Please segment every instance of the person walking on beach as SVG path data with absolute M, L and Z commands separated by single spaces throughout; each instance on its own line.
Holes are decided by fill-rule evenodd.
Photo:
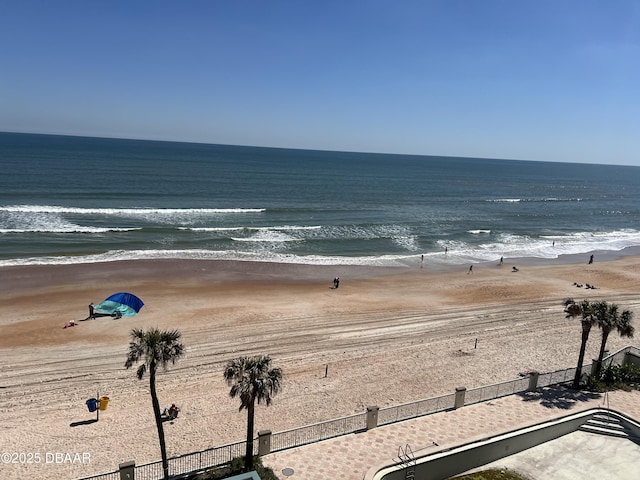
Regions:
M 340 288 L 339 287 L 340 280 L 339 277 L 336 277 L 334 281 L 335 290 L 336 289 Z
M 421 258 L 421 267 L 419 268 L 423 268 L 424 259 L 424 255 L 422 253 Z
M 591 257 L 590 258 L 588 264 L 592 264 L 594 260 L 594 256 L 593 254 L 589 256 Z
M 473 272 L 473 266 L 472 264 L 469 268 L 467 275 L 468 274 L 472 274 Z
M 501 256 L 499 265 L 503 265 L 503 256 Z

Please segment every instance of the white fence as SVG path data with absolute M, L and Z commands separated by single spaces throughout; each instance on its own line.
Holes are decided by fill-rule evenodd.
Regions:
M 270 451 L 275 452 L 365 430 L 367 429 L 367 413 L 362 413 L 272 434 Z M 170 475 L 177 478 L 187 474 L 201 471 L 229 463 L 232 459 L 245 455 L 246 443 L 243 441 L 169 458 L 169 469 Z M 381 426 L 454 408 L 455 393 L 380 409 L 378 413 L 377 425 Z M 470 389 L 465 392 L 465 405 L 482 402 L 526 391 L 529 389 L 529 376 L 488 386 Z M 575 367 L 547 373 L 538 373 L 537 388 L 552 386 L 572 382 L 575 374 Z M 135 466 L 135 480 L 156 480 L 163 478 L 162 465 L 159 461 Z M 640 359 L 640 349 L 633 347 L 627 347 L 610 355 L 603 360 L 604 365 L 616 364 L 621 365 L 629 361 L 629 355 Z M 120 470 L 84 478 L 79 480 L 120 480 Z M 591 371 L 592 364 L 584 364 L 582 370 L 584 376 Z M 254 451 L 258 443 L 257 437 L 254 441 Z

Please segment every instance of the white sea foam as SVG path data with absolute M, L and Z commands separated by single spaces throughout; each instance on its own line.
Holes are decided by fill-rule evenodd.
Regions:
M 189 228 L 188 224 L 206 221 L 211 217 L 251 213 L 262 213 L 266 209 L 206 209 L 200 208 L 192 209 L 170 208 L 159 209 L 153 208 L 82 208 L 45 205 L 11 205 L 9 206 L 0 206 L 0 233 L 94 233 L 123 232 L 137 230 L 143 228 L 139 224 L 143 222 L 148 226 L 166 226 L 182 228 Z M 108 221 L 116 225 L 103 226 Z
M 323 256 L 314 255 L 304 256 L 282 253 L 245 252 L 234 250 L 223 251 L 203 250 L 196 249 L 190 250 L 155 250 L 136 250 L 132 251 L 116 250 L 94 255 L 35 257 L 15 259 L 1 260 L 0 267 L 12 266 L 45 265 L 83 264 L 133 260 L 177 259 L 192 260 L 216 260 L 255 261 L 277 263 L 313 265 L 342 265 L 365 266 L 407 266 L 407 258 L 411 258 L 415 256 L 397 255 L 387 255 L 376 257 L 363 256 L 359 257 Z
M 403 248 L 408 251 L 417 251 L 419 248 L 419 244 L 416 236 L 411 235 L 407 236 L 399 236 L 392 239 L 395 244 Z
M 321 228 L 321 233 L 326 239 L 349 240 L 369 240 L 385 238 L 389 239 L 393 239 L 397 237 L 408 236 L 412 234 L 407 227 L 401 225 L 387 224 L 380 224 L 378 225 L 334 225 Z
M 569 255 L 580 254 L 596 250 L 603 251 L 620 251 L 628 247 L 640 245 L 640 231 L 629 229 L 616 231 L 596 233 L 588 232 L 578 232 L 566 235 L 558 235 L 535 237 L 501 233 L 492 238 L 492 241 L 478 244 L 473 244 L 460 241 L 444 241 L 437 242 L 441 248 L 448 247 L 447 262 L 463 263 L 495 260 L 501 257 L 554 259 L 561 255 Z M 437 260 L 442 255 L 437 252 L 432 254 Z
M 494 203 L 511 203 L 534 202 L 579 202 L 583 200 L 582 198 L 570 198 L 548 197 L 543 197 L 539 198 L 508 198 L 488 199 L 484 201 Z
M 298 230 L 302 231 L 307 230 L 318 230 L 322 228 L 321 226 L 294 226 L 287 225 L 283 226 L 276 226 L 254 227 L 245 226 L 229 227 L 177 227 L 181 230 L 212 232 L 221 231 L 241 231 L 245 230 L 250 231 L 294 231 Z
M 0 233 L 5 234 L 40 233 L 45 234 L 49 233 L 58 234 L 71 234 L 75 233 L 84 234 L 93 234 L 113 232 L 121 232 L 138 230 L 138 227 L 110 226 L 109 227 L 90 225 L 81 225 L 69 221 L 57 214 L 47 214 L 40 212 L 11 212 L 3 214 L 0 218 Z
M 243 231 L 246 227 L 239 226 L 237 227 L 187 227 L 181 226 L 177 229 L 186 231 L 207 232 L 216 232 L 221 231 L 219 232 L 234 231 Z
M 283 231 L 292 230 L 318 230 L 322 228 L 321 226 L 304 226 L 286 225 L 281 226 L 256 227 L 257 230 L 279 230 Z
M 263 208 L 151 208 L 147 207 L 133 208 L 91 208 L 69 207 L 45 205 L 10 205 L 6 206 L 0 206 L 0 211 L 11 212 L 40 213 L 70 214 L 83 215 L 147 216 L 151 214 L 156 215 L 177 215 L 200 214 L 254 213 L 259 213 L 267 211 Z
M 8 234 L 15 233 L 13 234 L 30 233 L 47 233 L 66 234 L 70 233 L 91 234 L 115 232 L 123 232 L 140 230 L 142 229 L 137 227 L 131 228 L 105 227 L 84 227 L 76 225 L 70 225 L 66 227 L 35 227 L 22 229 L 18 228 L 13 229 L 9 228 L 0 228 L 0 234 Z
M 299 240 L 291 236 L 278 231 L 261 229 L 254 234 L 248 237 L 232 237 L 232 240 L 240 242 L 259 242 L 264 243 L 289 242 Z
M 254 248 L 250 251 L 235 250 L 177 249 L 114 250 L 94 255 L 60 256 L 37 257 L 0 260 L 0 266 L 66 264 L 92 263 L 142 259 L 198 259 L 251 261 L 319 265 L 407 266 L 411 266 L 417 264 L 421 252 L 418 245 L 409 237 L 396 239 L 396 244 L 401 244 L 409 251 L 405 254 L 397 255 L 344 256 L 326 255 L 296 255 L 280 249 L 292 241 L 286 238 L 268 235 L 251 239 L 238 239 L 238 242 L 254 242 L 258 248 Z M 568 235 L 551 235 L 535 238 L 510 234 L 498 234 L 491 242 L 476 244 L 444 239 L 436 242 L 439 251 L 423 252 L 429 264 L 456 265 L 488 261 L 497 261 L 502 255 L 506 258 L 531 258 L 552 259 L 562 255 L 580 254 L 591 251 L 620 251 L 628 247 L 640 245 L 640 231 L 628 229 L 614 232 L 598 233 L 579 232 Z M 269 245 L 277 248 L 264 248 Z M 449 251 L 444 254 L 445 246 Z

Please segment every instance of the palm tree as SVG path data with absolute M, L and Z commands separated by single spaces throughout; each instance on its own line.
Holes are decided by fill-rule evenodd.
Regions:
M 580 316 L 581 318 L 582 333 L 581 344 L 578 361 L 573 383 L 573 388 L 578 389 L 580 384 L 580 380 L 582 373 L 582 369 L 587 343 L 591 328 L 596 322 L 592 305 L 587 299 L 578 304 L 573 299 L 569 298 L 563 302 L 565 309 L 566 318 L 574 318 Z
M 634 334 L 634 328 L 631 324 L 633 314 L 630 310 L 625 310 L 620 314 L 617 304 L 610 304 L 604 301 L 594 304 L 595 313 L 596 315 L 597 325 L 601 330 L 601 344 L 595 372 L 594 373 L 596 376 L 600 374 L 602 367 L 602 363 L 606 347 L 607 340 L 610 333 L 615 330 L 623 337 L 632 338 Z
M 157 328 L 153 328 L 147 331 L 140 329 L 132 329 L 131 334 L 131 340 L 125 366 L 128 369 L 135 364 L 142 362 L 137 371 L 137 376 L 140 381 L 148 370 L 152 404 L 157 427 L 162 459 L 163 471 L 165 480 L 169 480 L 169 471 L 162 419 L 155 384 L 157 370 L 160 365 L 165 371 L 169 363 L 173 364 L 182 357 L 185 351 L 183 344 L 179 342 L 181 334 L 178 330 L 166 331 L 161 331 Z
M 272 396 L 276 395 L 279 391 L 282 378 L 282 372 L 280 368 L 271 368 L 271 358 L 267 355 L 249 357 L 245 356 L 228 361 L 224 373 L 224 378 L 230 387 L 230 398 L 240 397 L 240 411 L 247 409 L 247 436 L 245 462 L 245 470 L 250 471 L 253 467 L 253 447 L 254 411 L 256 399 L 259 405 L 263 400 L 269 406 L 272 400 Z

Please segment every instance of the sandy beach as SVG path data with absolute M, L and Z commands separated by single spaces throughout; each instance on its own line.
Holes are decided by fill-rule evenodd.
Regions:
M 78 265 L 7 267 L 0 269 L 0 353 L 3 359 L 0 374 L 0 450 L 3 454 L 2 477 L 9 479 L 34 478 L 69 479 L 115 470 L 120 462 L 134 460 L 139 464 L 161 459 L 146 378 L 139 382 L 133 369 L 124 368 L 131 328 L 180 329 L 188 354 L 157 379 L 161 406 L 176 403 L 183 409 L 177 422 L 165 424 L 168 453 L 173 456 L 245 439 L 246 412 L 238 412 L 239 402 L 230 398 L 221 372 L 227 360 L 242 355 L 269 354 L 284 373 L 283 389 L 270 408 L 257 407 L 256 430 L 280 431 L 364 411 L 370 404 L 383 407 L 453 392 L 458 385 L 470 388 L 509 380 L 530 369 L 545 372 L 571 367 L 577 360 L 581 332 L 578 320 L 565 319 L 561 302 L 566 297 L 606 300 L 640 313 L 640 256 L 627 256 L 615 260 L 588 262 L 547 262 L 543 265 L 522 265 L 516 274 L 508 263 L 475 265 L 471 275 L 465 265 L 438 272 L 425 268 L 385 269 L 210 261 L 136 261 Z M 107 317 L 86 321 L 88 302 L 98 303 L 119 290 L 135 293 L 146 302 L 139 316 L 115 320 Z M 84 402 L 98 393 L 110 397 L 109 407 L 94 424 Z M 39 464 L 6 463 L 5 453 L 39 454 Z M 607 345 L 610 351 L 639 342 L 612 334 Z M 592 331 L 586 358 L 595 358 L 599 347 L 600 331 Z M 574 282 L 596 285 L 596 290 L 575 287 Z M 342 278 L 339 289 L 331 289 L 334 276 Z M 76 327 L 62 328 L 70 320 L 80 321 Z

